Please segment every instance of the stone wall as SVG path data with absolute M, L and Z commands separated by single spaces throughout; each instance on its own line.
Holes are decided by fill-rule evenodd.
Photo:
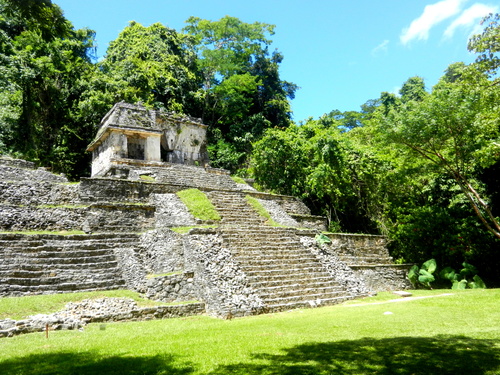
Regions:
M 47 207 L 0 205 L 0 230 L 5 231 L 66 231 L 81 230 L 84 225 L 86 208 Z
M 283 210 L 289 214 L 310 215 L 311 213 L 309 209 L 302 201 L 295 197 L 282 195 L 264 193 L 255 191 L 248 191 L 247 193 L 251 196 L 261 200 L 270 200 L 277 203 Z
M 142 234 L 141 239 L 141 246 L 138 252 L 141 262 L 148 274 L 159 274 L 185 270 L 186 266 L 183 236 L 171 230 L 164 228 L 159 228 Z
M 195 303 L 161 306 L 143 307 L 139 307 L 136 302 L 130 299 L 112 298 L 105 298 L 93 300 L 84 300 L 80 302 L 67 304 L 64 310 L 51 314 L 40 314 L 20 320 L 5 319 L 0 321 L 0 337 L 11 337 L 16 335 L 37 332 L 43 332 L 48 328 L 50 336 L 50 331 L 59 330 L 66 330 L 83 329 L 84 326 L 90 323 L 103 323 L 123 321 L 140 321 L 156 319 L 163 319 L 187 316 L 199 315 L 204 313 L 204 307 L 203 303 Z
M 139 181 L 133 181 L 121 179 L 105 178 L 81 178 L 80 187 L 79 191 L 82 202 L 137 202 L 148 203 L 151 194 L 158 194 L 173 193 L 185 189 L 185 186 L 179 185 L 164 184 L 158 183 L 150 183 Z
M 23 160 L 4 158 L 0 158 L 0 180 L 5 181 L 19 181 L 58 182 L 62 183 L 68 181 L 66 177 L 54 174 L 43 168 L 34 169 L 34 164 Z
M 195 300 L 197 296 L 194 280 L 194 272 L 184 272 L 175 274 L 161 276 L 149 275 L 146 285 L 145 297 L 156 301 L 167 302 L 180 302 L 184 301 Z
M 155 227 L 155 206 L 146 204 L 125 204 L 97 203 L 89 206 L 86 211 L 85 220 L 83 228 L 85 232 L 141 232 Z
M 38 182 L 33 175 L 31 181 L 13 181 L 2 180 L 0 175 L 0 204 L 23 205 L 74 205 L 79 203 L 79 186 L 76 184 L 68 184 L 45 182 L 47 181 Z
M 35 169 L 35 163 L 28 161 L 20 159 L 15 159 L 7 157 L 0 156 L 0 165 L 10 167 L 24 169 Z
M 332 255 L 345 264 L 351 269 L 355 278 L 362 281 L 368 290 L 372 291 L 378 291 L 401 290 L 411 288 L 411 284 L 407 278 L 407 274 L 411 265 L 398 265 L 392 264 L 392 258 L 389 254 L 386 245 L 387 239 L 383 236 L 355 234 L 331 233 L 327 235 L 331 242 L 322 244 L 321 248 L 324 253 Z
M 381 265 L 352 265 L 350 266 L 357 278 L 362 279 L 369 289 L 373 291 L 389 291 L 411 289 L 412 285 L 407 277 L 411 265 L 402 265 L 388 264 L 384 265 L 380 264 Z

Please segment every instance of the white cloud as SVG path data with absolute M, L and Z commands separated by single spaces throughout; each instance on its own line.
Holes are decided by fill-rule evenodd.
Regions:
M 372 50 L 372 55 L 375 56 L 381 53 L 386 53 L 388 50 L 389 40 L 384 40 L 383 42 L 373 49 Z
M 444 36 L 447 38 L 451 38 L 454 34 L 457 28 L 462 27 L 471 30 L 473 34 L 479 33 L 481 31 L 481 27 L 479 24 L 479 20 L 490 13 L 494 13 L 498 12 L 499 7 L 490 6 L 480 3 L 476 3 L 464 11 L 458 18 L 454 20 L 451 24 L 445 31 Z
M 462 3 L 467 0 L 443 0 L 434 4 L 426 6 L 421 16 L 414 20 L 412 22 L 408 28 L 404 29 L 400 37 L 400 41 L 405 45 L 414 39 L 421 40 L 427 40 L 428 38 L 430 29 L 439 23 L 459 13 L 460 12 Z

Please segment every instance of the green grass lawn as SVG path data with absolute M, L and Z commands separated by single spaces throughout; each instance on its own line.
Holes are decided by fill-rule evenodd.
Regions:
M 438 290 L 430 291 L 414 291 L 415 296 L 433 298 L 404 299 L 388 293 L 335 306 L 226 320 L 203 316 L 157 321 L 107 324 L 105 328 L 98 324 L 88 325 L 84 331 L 63 331 L 51 332 L 47 340 L 42 332 L 0 340 L 0 374 L 281 374 L 454 374 L 500 374 L 500 289 L 463 291 Z

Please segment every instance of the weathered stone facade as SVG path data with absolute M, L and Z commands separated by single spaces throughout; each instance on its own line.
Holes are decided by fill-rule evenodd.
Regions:
M 129 160 L 140 160 L 146 163 L 159 163 L 164 162 L 203 166 L 208 165 L 208 158 L 206 148 L 206 125 L 201 124 L 201 120 L 166 112 L 150 110 L 140 105 L 133 105 L 121 102 L 116 104 L 103 119 L 96 137 L 87 149 L 93 154 L 92 171 L 92 176 L 104 176 L 108 174 L 115 164 L 125 163 Z

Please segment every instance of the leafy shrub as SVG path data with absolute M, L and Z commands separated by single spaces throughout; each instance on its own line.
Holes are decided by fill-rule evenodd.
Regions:
M 432 290 L 431 283 L 435 281 L 435 276 L 433 275 L 437 268 L 437 264 L 434 258 L 422 263 L 422 267 L 420 269 L 416 264 L 411 268 L 408 274 L 408 278 L 416 288 L 419 284 Z
M 486 286 L 482 279 L 477 275 L 477 269 L 472 265 L 464 261 L 462 264 L 463 267 L 458 273 L 450 267 L 444 268 L 439 274 L 442 279 L 449 280 L 452 284 L 452 289 L 458 290 L 465 289 L 468 287 L 472 289 L 482 289 L 486 288 Z
M 438 275 L 441 280 L 449 280 L 452 284 L 452 289 L 459 290 L 468 288 L 477 289 L 484 289 L 486 286 L 482 279 L 478 276 L 476 267 L 466 262 L 462 262 L 462 269 L 458 273 L 450 267 L 445 267 Z M 437 269 L 437 263 L 435 259 L 430 259 L 422 264 L 420 269 L 416 264 L 411 268 L 408 274 L 408 278 L 415 287 L 423 286 L 432 290 L 431 283 L 437 281 L 435 275 L 434 275 Z

